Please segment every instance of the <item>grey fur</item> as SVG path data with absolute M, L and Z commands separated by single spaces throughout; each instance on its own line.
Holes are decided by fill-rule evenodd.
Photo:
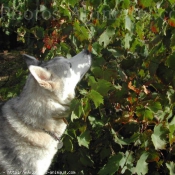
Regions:
M 47 62 L 41 63 L 33 57 L 27 55 L 23 55 L 29 68 L 30 72 L 24 88 L 19 97 L 12 98 L 4 104 L 0 104 L 0 174 L 27 174 L 44 175 L 47 171 L 51 163 L 53 157 L 57 151 L 59 143 L 54 137 L 60 138 L 64 132 L 67 125 L 64 121 L 63 118 L 67 117 L 69 113 L 69 104 L 75 95 L 74 91 L 77 84 L 88 70 L 91 64 L 91 56 L 88 51 L 84 50 L 71 59 L 66 59 L 62 57 L 57 57 Z M 52 133 L 50 135 L 46 132 Z

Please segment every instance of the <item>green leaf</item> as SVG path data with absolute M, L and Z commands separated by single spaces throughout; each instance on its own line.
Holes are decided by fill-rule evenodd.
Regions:
M 83 112 L 82 107 L 80 100 L 76 99 L 73 99 L 70 106 L 71 110 L 72 112 L 73 110 L 71 117 L 72 122 L 74 119 L 80 118 L 80 117 L 82 113 Z
M 175 0 L 168 0 L 173 6 L 175 2 Z
M 132 143 L 136 142 L 138 140 L 139 136 L 139 134 L 135 133 L 137 134 L 133 134 L 130 138 L 124 138 L 119 135 L 117 135 L 115 131 L 113 131 L 115 130 L 111 128 L 111 133 L 113 134 L 114 140 L 115 142 L 121 146 L 122 149 L 123 145 L 130 145 Z
M 49 13 L 49 9 L 48 11 L 46 7 L 46 10 L 44 4 L 40 10 L 42 10 L 42 17 L 44 20 L 48 20 L 52 17 L 50 11 Z M 37 11 L 33 12 L 37 14 L 33 15 L 36 17 L 36 22 L 38 19 L 37 18 L 38 16 Z
M 93 116 L 88 116 L 88 118 L 90 122 L 90 123 L 92 126 L 92 128 L 100 127 L 104 126 L 104 124 L 102 120 L 99 120 L 97 119 Z
M 130 47 L 130 43 L 132 40 L 132 35 L 128 33 L 125 35 L 124 41 L 124 45 L 125 49 L 129 49 Z
M 171 146 L 175 141 L 175 134 L 174 136 L 175 130 L 175 125 L 174 124 L 170 124 L 169 127 L 169 132 L 170 130 L 169 136 L 169 140 Z
M 136 109 L 136 115 L 139 117 L 141 117 L 146 120 L 152 120 L 154 116 L 152 111 L 148 109 L 146 109 L 146 108 L 142 106 L 138 106 Z
M 120 165 L 120 161 L 121 161 L 123 157 L 123 153 L 119 153 L 116 155 L 114 155 L 110 157 L 106 165 L 100 170 L 98 174 L 101 175 L 111 175 L 115 174 L 118 170 Z
M 174 31 L 171 37 L 171 48 L 174 52 L 175 50 L 175 33 Z M 174 1 L 175 0 L 173 0 L 173 1 Z
M 68 136 L 68 138 L 72 138 L 70 139 L 72 140 L 76 138 L 76 133 L 75 129 L 67 129 L 64 134 Z
M 103 96 L 99 93 L 96 91 L 92 89 L 89 93 L 88 96 L 94 103 L 96 108 L 100 106 L 100 104 L 103 104 Z
M 123 8 L 128 9 L 130 5 L 130 0 L 123 0 L 123 5 L 122 3 Z
M 80 162 L 85 166 L 87 166 L 92 167 L 94 164 L 94 162 L 90 156 L 89 154 L 88 156 L 88 151 L 87 151 L 83 149 L 81 150 L 80 151 L 81 157 L 80 158 Z
M 132 27 L 132 22 L 129 16 L 127 15 L 125 18 L 125 29 L 128 29 L 126 30 L 131 31 Z
M 169 175 L 174 175 L 175 173 L 175 163 L 173 162 L 169 162 L 171 163 L 166 163 L 166 165 L 169 171 Z
M 133 153 L 130 149 L 128 152 L 127 150 L 123 158 L 123 161 L 121 161 L 122 165 L 121 163 L 121 167 L 122 169 L 121 174 L 131 174 L 131 173 L 133 170 L 133 164 L 134 160 L 133 157 Z M 128 172 L 130 173 L 127 173 Z
M 109 158 L 111 154 L 111 152 L 110 148 L 106 147 L 108 148 L 104 147 L 103 147 L 100 153 L 100 156 L 102 160 L 106 158 Z
M 84 24 L 87 20 L 87 15 L 86 11 L 82 8 L 80 8 L 79 11 L 79 18 Z
M 88 31 L 84 26 L 80 26 L 80 23 L 77 21 L 75 21 L 73 27 L 74 25 L 74 33 L 77 39 L 82 42 L 83 41 L 87 41 L 89 37 L 89 35 Z
M 44 36 L 44 28 L 40 27 L 36 27 L 35 30 L 36 28 L 35 33 L 37 38 L 42 39 Z
M 111 41 L 113 36 L 115 35 L 115 31 L 114 28 L 110 27 L 108 27 L 101 35 L 98 40 L 99 44 L 103 46 L 104 48 L 108 46 Z
M 166 62 L 166 65 L 169 67 L 174 69 L 175 65 L 175 52 L 173 52 L 168 58 Z
M 78 0 L 65 0 L 65 2 L 73 7 L 75 7 L 75 4 L 79 2 Z
M 91 70 L 95 76 L 95 77 L 107 80 L 108 82 L 111 76 L 112 77 L 113 74 L 114 76 L 114 70 L 112 69 L 108 69 L 104 71 L 101 67 L 92 67 Z
M 86 146 L 84 147 L 89 148 L 89 144 L 91 140 L 91 136 L 89 131 L 87 129 L 86 131 L 81 134 L 81 135 L 77 137 L 79 146 Z
M 152 120 L 154 116 L 152 112 L 152 111 L 145 109 L 143 117 L 145 118 L 143 119 L 148 119 Z
M 97 82 L 96 81 L 94 77 L 93 76 L 89 76 L 88 79 L 88 85 L 92 87 L 93 89 L 95 87 Z M 99 72 L 101 70 L 100 68 Z
M 114 57 L 117 58 L 123 55 L 120 51 L 118 51 L 115 49 L 108 49 L 109 53 L 110 51 Z
M 97 82 L 93 76 L 90 76 L 88 80 L 88 84 L 96 91 L 102 95 L 105 96 L 111 88 L 112 86 L 113 85 L 109 82 L 103 79 L 97 79 Z
M 153 112 L 156 113 L 160 110 L 162 110 L 162 106 L 161 106 L 160 102 L 150 102 L 147 107 L 149 109 Z
M 99 79 L 97 85 L 96 83 L 97 87 L 96 85 L 96 91 L 100 93 L 101 95 L 105 96 L 111 88 L 112 84 L 111 86 L 111 83 L 103 79 Z
M 73 123 L 74 119 L 78 119 L 79 117 L 76 115 L 75 115 L 74 111 L 72 111 L 71 116 L 71 120 Z
M 61 51 L 67 54 L 70 52 L 70 48 L 68 44 L 62 42 L 61 44 L 60 42 L 60 47 Z M 68 57 L 68 56 L 67 55 L 67 57 Z
M 141 40 L 137 39 L 134 38 L 131 45 L 131 49 L 129 49 L 133 52 L 139 51 L 137 50 L 140 48 L 142 48 L 143 44 L 143 42 Z M 146 50 L 145 50 L 146 51 L 142 54 L 147 55 Z M 146 47 L 144 48 L 146 49 Z
M 88 116 L 88 115 L 91 110 L 91 106 L 89 98 L 83 98 L 82 100 L 83 112 L 84 118 Z
M 42 12 L 48 9 L 47 8 L 45 5 L 41 4 L 40 7 L 40 12 Z
M 161 125 L 163 124 L 160 124 L 154 127 L 154 132 L 151 137 L 152 139 L 152 141 L 154 145 L 156 150 L 163 149 L 165 149 L 166 144 L 166 140 L 165 140 L 167 132 L 166 128 Z
M 100 3 L 99 10 L 98 9 L 99 13 L 104 14 L 104 11 L 106 11 L 110 10 L 110 6 L 105 3 Z
M 99 67 L 93 67 L 92 69 L 91 67 L 92 73 L 93 71 L 94 76 L 99 78 L 100 77 L 101 78 L 103 76 L 102 71 L 103 70 Z M 95 80 L 95 82 L 96 82 L 96 81 Z M 89 85 L 89 82 L 88 83 Z
M 99 55 L 101 51 L 103 48 L 98 42 L 94 42 L 92 45 L 92 53 L 96 55 Z
M 150 62 L 149 67 L 149 71 L 151 76 L 153 76 L 157 73 L 156 72 L 159 65 L 158 64 L 154 62 Z
M 148 153 L 144 152 L 140 157 L 140 159 L 139 159 L 135 168 L 135 172 L 139 175 L 144 175 L 148 173 L 148 163 L 146 161 L 148 157 Z
M 65 136 L 63 141 L 65 150 L 70 151 L 74 150 L 73 149 L 73 145 L 71 140 L 70 137 L 66 136 Z
M 63 16 L 67 16 L 69 18 L 73 17 L 70 15 L 72 15 L 70 11 L 69 12 L 69 8 L 68 10 L 64 5 L 60 5 L 59 10 L 59 11 Z
M 146 7 L 150 7 L 152 4 L 152 0 L 140 0 L 140 4 L 145 8 Z
M 137 33 L 139 39 L 143 40 L 144 36 L 144 25 L 145 27 L 144 23 L 143 23 L 140 21 L 139 21 L 134 25 L 136 25 L 136 29 L 135 29 Z

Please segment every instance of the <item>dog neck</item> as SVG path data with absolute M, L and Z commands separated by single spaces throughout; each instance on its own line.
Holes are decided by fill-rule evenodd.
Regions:
M 57 137 L 56 134 L 50 131 L 47 131 L 47 130 L 43 128 L 42 130 L 49 135 L 56 141 L 60 142 L 61 138 L 62 137 Z M 62 119 L 67 126 L 68 124 L 68 123 L 66 119 L 67 118 L 62 118 Z
M 57 137 L 53 132 L 45 130 L 46 129 L 42 129 L 43 131 L 49 135 L 56 141 L 60 142 L 61 138 L 62 137 Z

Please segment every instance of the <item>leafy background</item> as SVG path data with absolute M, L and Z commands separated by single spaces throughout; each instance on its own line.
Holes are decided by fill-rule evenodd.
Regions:
M 89 174 L 109 175 L 116 174 L 133 175 L 131 174 L 144 175 L 146 174 L 153 175 L 175 174 L 175 143 L 175 121 L 174 117 L 175 111 L 175 10 L 175 0 L 138 0 L 134 1 L 126 0 L 97 0 L 78 1 L 76 0 L 34 0 L 15 0 L 1 1 L 1 14 L 0 25 L 4 33 L 8 35 L 14 31 L 17 33 L 17 38 L 18 42 L 22 42 L 27 52 L 34 55 L 38 58 L 47 60 L 56 55 L 62 55 L 69 58 L 85 48 L 87 48 L 92 51 L 93 63 L 91 69 L 84 79 L 78 86 L 76 90 L 77 96 L 73 101 L 71 107 L 73 111 L 70 116 L 68 128 L 63 137 L 64 146 L 59 151 L 54 160 L 50 171 L 71 171 L 72 174 Z M 6 99 L 18 94 L 19 88 L 7 93 L 8 87 L 0 89 L 1 96 Z M 20 79 L 25 70 L 20 70 L 17 75 Z

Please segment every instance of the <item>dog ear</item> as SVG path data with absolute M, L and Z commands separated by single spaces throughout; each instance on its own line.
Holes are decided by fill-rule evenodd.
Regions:
M 25 60 L 28 67 L 31 65 L 38 65 L 39 63 L 39 62 L 35 57 L 25 54 L 24 53 L 23 57 Z
M 53 90 L 52 83 L 53 83 L 50 78 L 51 78 L 51 73 L 45 69 L 41 67 L 37 66 L 29 66 L 30 73 L 32 74 L 35 79 L 39 84 L 41 86 L 48 90 L 52 91 Z

